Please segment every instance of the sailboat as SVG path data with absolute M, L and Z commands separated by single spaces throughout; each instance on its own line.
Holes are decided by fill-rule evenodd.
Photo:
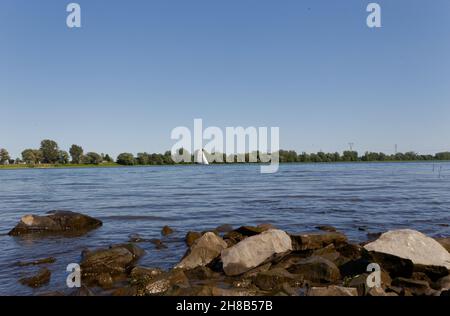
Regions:
M 199 150 L 198 149 L 196 156 L 196 161 L 194 161 L 198 164 L 207 165 L 209 165 L 209 163 L 207 159 L 203 150 L 203 149 Z

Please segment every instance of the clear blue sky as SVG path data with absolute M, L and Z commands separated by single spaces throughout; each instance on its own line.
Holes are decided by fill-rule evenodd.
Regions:
M 194 118 L 202 118 L 207 126 L 280 126 L 281 147 L 300 151 L 343 151 L 352 141 L 359 152 L 367 150 L 393 152 L 396 142 L 400 151 L 414 150 L 423 154 L 450 150 L 450 0 L 412 0 L 378 1 L 382 8 L 382 29 L 369 29 L 366 25 L 366 5 L 372 1 L 356 0 L 329 1 L 321 0 L 183 0 L 133 1 L 79 0 L 82 10 L 82 29 L 68 29 L 65 25 L 67 0 L 2 0 L 0 6 L 0 147 L 6 147 L 15 158 L 25 148 L 38 147 L 41 139 L 55 139 L 64 150 L 74 143 L 82 145 L 85 150 L 116 154 L 120 152 L 158 152 L 171 148 L 170 131 L 177 126 L 192 126 Z

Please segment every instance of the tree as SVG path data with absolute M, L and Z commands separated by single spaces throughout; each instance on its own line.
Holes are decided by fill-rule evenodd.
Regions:
M 129 153 L 121 153 L 117 158 L 117 163 L 121 165 L 134 165 L 135 161 L 133 154 Z
M 0 151 L 0 164 L 4 164 L 9 163 L 10 158 L 9 154 L 7 150 L 3 148 L 1 148 Z
M 343 153 L 342 160 L 345 161 L 358 161 L 358 152 L 354 151 L 344 151 Z
M 58 161 L 59 157 L 59 150 L 58 146 L 56 142 L 52 140 L 42 140 L 40 149 L 42 153 L 44 163 L 55 163 Z
M 21 153 L 23 161 L 28 164 L 36 164 L 40 162 L 42 158 L 42 154 L 41 154 L 40 150 L 32 149 L 26 149 Z
M 105 159 L 103 160 L 109 163 L 112 163 L 114 161 L 110 156 L 109 154 L 106 154 L 103 159 Z
M 73 144 L 75 145 L 72 145 L 69 151 L 72 158 L 72 163 L 78 164 L 82 162 L 81 161 L 83 156 L 83 148 L 80 146 Z
M 103 158 L 97 153 L 93 152 L 89 152 L 82 158 L 83 163 L 88 164 L 93 164 L 97 165 L 103 162 Z
M 59 151 L 58 163 L 63 164 L 68 164 L 69 162 L 69 155 L 66 151 L 60 150 L 62 151 Z

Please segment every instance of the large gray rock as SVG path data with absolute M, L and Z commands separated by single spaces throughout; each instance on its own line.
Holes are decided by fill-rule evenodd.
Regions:
M 22 217 L 20 221 L 8 234 L 11 236 L 16 236 L 34 233 L 63 234 L 61 233 L 78 234 L 82 234 L 90 230 L 100 227 L 103 223 L 101 221 L 83 214 L 67 211 L 52 211 L 47 213 L 48 215 L 43 216 L 33 215 L 26 215 Z
M 375 241 L 364 246 L 365 250 L 390 254 L 402 258 L 411 260 L 415 264 L 434 266 L 443 266 L 450 270 L 450 253 L 440 244 L 435 240 L 417 231 L 406 229 L 402 230 L 396 230 L 387 232 L 383 234 Z
M 185 256 L 179 264 L 177 264 L 175 268 L 184 269 L 193 269 L 200 266 L 205 266 L 208 264 L 220 255 L 222 250 L 226 248 L 227 244 L 222 238 L 211 232 L 207 232 L 202 236 L 195 241 Z
M 271 229 L 261 233 L 261 234 L 246 238 L 230 248 L 223 250 L 221 256 L 225 273 L 230 276 L 239 275 L 248 271 L 258 266 L 275 254 L 287 252 L 292 250 L 292 243 L 290 238 L 284 231 Z

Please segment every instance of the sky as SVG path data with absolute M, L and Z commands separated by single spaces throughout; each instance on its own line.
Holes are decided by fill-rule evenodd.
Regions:
M 171 130 L 178 126 L 193 128 L 194 118 L 202 118 L 204 126 L 279 127 L 281 148 L 307 152 L 347 150 L 351 141 L 358 152 L 373 151 L 393 152 L 396 143 L 399 151 L 414 151 L 424 154 L 450 150 L 450 0 L 414 0 L 378 1 L 382 10 L 382 28 L 368 28 L 366 6 L 373 1 L 355 0 L 281 0 L 77 0 L 81 7 L 81 29 L 69 29 L 66 24 L 66 6 L 72 1 L 56 0 L 2 0 L 0 4 L 0 144 L 15 158 L 26 148 L 38 148 L 42 139 L 53 139 L 66 151 L 72 143 L 81 145 L 85 150 L 114 155 L 123 152 L 162 152 L 171 148 L 175 141 L 170 138 Z

